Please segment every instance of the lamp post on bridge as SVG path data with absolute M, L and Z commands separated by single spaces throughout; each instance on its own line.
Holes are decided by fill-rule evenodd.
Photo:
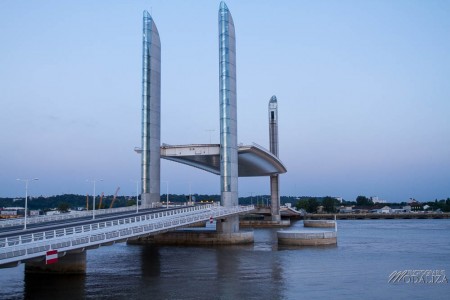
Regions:
M 94 179 L 92 180 L 85 180 L 88 182 L 92 182 L 93 184 L 93 214 L 92 212 L 93 218 L 91 219 L 95 219 L 95 204 L 96 188 L 96 181 L 103 181 L 103 179 L 99 179 L 99 180 Z
M 207 129 L 206 131 L 210 132 L 209 133 L 209 144 L 211 144 L 211 133 L 215 131 L 215 129 Z
M 130 178 L 130 181 L 132 181 L 136 183 L 136 213 L 140 212 L 139 211 L 139 201 L 138 196 L 139 198 L 139 180 L 131 180 Z
M 165 182 L 166 184 L 166 208 L 168 208 L 169 198 L 168 190 L 169 182 L 170 181 L 162 181 L 160 182 Z
M 23 230 L 26 230 L 27 228 L 27 207 L 28 189 L 28 185 L 29 181 L 35 181 L 39 180 L 38 178 L 28 179 L 19 179 L 18 177 L 17 181 L 21 181 L 25 182 L 25 195 L 26 193 L 25 201 L 25 205 L 24 222 L 24 226 Z

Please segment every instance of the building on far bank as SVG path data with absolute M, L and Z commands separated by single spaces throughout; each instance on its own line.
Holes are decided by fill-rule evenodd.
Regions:
M 411 206 L 407 205 L 405 206 L 402 207 L 402 208 L 404 212 L 409 213 L 411 212 Z
M 370 198 L 374 204 L 381 203 L 387 203 L 386 200 L 379 199 L 379 197 L 375 196 L 374 196 L 370 197 Z
M 4 207 L 0 209 L 0 214 L 1 218 L 13 218 L 21 216 L 23 216 L 25 211 L 24 207 Z
M 411 211 L 422 211 L 423 209 L 423 204 L 415 200 L 408 205 L 411 207 Z
M 353 207 L 351 206 L 340 206 L 342 207 L 338 208 L 338 212 L 341 213 L 353 213 L 354 211 L 353 212 Z
M 369 211 L 372 213 L 385 213 L 383 214 L 391 213 L 392 211 L 392 209 L 388 206 L 384 206 L 384 207 L 376 209 L 373 209 Z

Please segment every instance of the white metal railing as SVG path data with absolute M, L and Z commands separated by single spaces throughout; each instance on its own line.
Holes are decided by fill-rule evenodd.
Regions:
M 64 213 L 46 216 L 33 216 L 27 218 L 27 224 L 33 224 L 54 221 L 77 218 L 83 217 L 92 216 L 92 210 L 87 211 L 80 211 L 68 213 Z M 95 215 L 102 215 L 120 212 L 136 211 L 136 206 L 130 206 L 126 207 L 115 208 L 105 209 L 99 209 L 95 210 Z M 15 219 L 11 219 L 5 220 L 0 221 L 0 228 L 3 228 L 15 226 L 19 226 L 24 224 L 24 218 L 19 218 Z M 140 205 L 139 209 L 153 208 L 157 206 L 145 205 Z M 159 202 L 158 206 L 163 206 Z
M 266 152 L 271 153 L 270 150 L 269 150 L 266 148 L 254 142 L 252 142 L 252 144 L 253 146 L 262 150 Z
M 54 249 L 61 251 L 66 251 L 119 241 L 124 241 L 130 238 L 166 231 L 198 222 L 209 220 L 211 217 L 216 218 L 250 211 L 254 209 L 254 205 L 248 206 L 241 206 L 225 207 L 210 204 L 201 206 L 189 207 L 167 211 L 149 213 L 144 215 L 122 218 L 116 220 L 106 221 L 84 225 L 72 226 L 60 229 L 53 230 L 21 235 L 0 239 L 0 266 L 6 264 L 20 261 L 45 255 L 47 250 Z

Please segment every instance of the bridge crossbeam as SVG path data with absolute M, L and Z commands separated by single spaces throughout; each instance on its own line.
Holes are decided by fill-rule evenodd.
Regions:
M 85 225 L 73 226 L 69 226 L 65 228 L 15 236 L 0 239 L 0 268 L 15 263 L 20 263 L 27 260 L 34 259 L 43 259 L 49 250 L 58 250 L 58 252 L 65 252 L 77 250 L 83 251 L 87 248 L 115 243 L 125 241 L 129 239 L 156 234 L 186 226 L 195 223 L 208 220 L 211 218 L 218 218 L 246 212 L 254 209 L 254 206 L 236 206 L 228 208 L 212 205 L 199 206 L 129 217 L 124 218 L 123 216 L 119 219 L 110 221 L 106 221 Z

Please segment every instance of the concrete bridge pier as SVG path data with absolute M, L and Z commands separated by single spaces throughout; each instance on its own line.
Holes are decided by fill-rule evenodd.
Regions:
M 254 243 L 254 235 L 253 231 L 239 231 L 239 214 L 222 218 L 216 220 L 216 230 L 203 227 L 190 227 L 146 237 L 141 237 L 137 239 L 128 240 L 128 244 L 144 244 L 167 245 L 182 245 L 186 246 L 195 245 L 209 245 L 207 246 L 226 245 L 249 244 Z
M 240 216 L 236 215 L 235 216 L 231 216 L 226 218 L 226 219 L 217 220 L 216 225 L 216 232 L 220 234 L 223 233 L 234 233 L 239 232 L 239 217 Z
M 60 256 L 58 256 L 58 262 L 51 264 L 46 264 L 45 259 L 40 261 L 30 261 L 25 263 L 25 273 L 35 273 L 58 274 L 86 274 L 86 251 L 82 251 L 80 252 L 76 252 L 64 253 Z
M 253 231 L 240 231 L 239 224 L 239 215 L 233 215 L 235 216 L 230 216 L 225 219 L 221 219 L 216 221 L 216 231 L 210 234 L 218 241 L 217 244 L 227 245 L 244 244 L 254 243 L 254 236 Z
M 279 176 L 277 175 L 271 175 L 270 178 L 271 199 L 271 220 L 277 222 L 281 221 L 280 205 L 279 188 Z

